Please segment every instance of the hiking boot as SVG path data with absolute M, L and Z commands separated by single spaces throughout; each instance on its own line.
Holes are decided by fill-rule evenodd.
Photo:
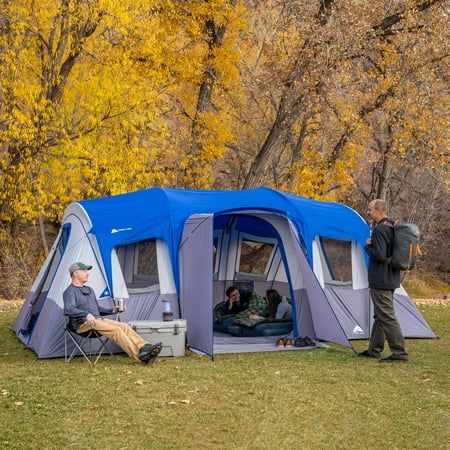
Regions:
M 365 350 L 365 351 L 357 353 L 358 356 L 362 357 L 371 358 L 379 359 L 381 358 L 381 354 L 380 356 L 374 354 L 370 352 L 368 351 L 370 350 Z
M 389 356 L 384 358 L 382 358 L 378 361 L 384 363 L 403 362 L 408 362 L 408 358 L 407 357 L 403 357 L 392 355 Z
M 304 339 L 304 341 L 305 345 L 309 347 L 310 346 L 315 347 L 316 345 L 316 343 L 311 339 L 307 336 Z
M 152 363 L 153 363 L 160 352 L 161 352 L 162 348 L 162 343 L 158 343 L 154 345 L 148 344 L 146 344 L 140 349 L 139 354 L 139 358 L 142 362 L 147 364 Z
M 287 347 L 291 347 L 293 346 L 293 342 L 292 339 L 288 339 L 290 338 L 286 339 L 284 344 L 286 348 Z

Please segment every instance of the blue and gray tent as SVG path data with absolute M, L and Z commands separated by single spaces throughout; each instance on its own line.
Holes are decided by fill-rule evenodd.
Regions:
M 291 300 L 293 311 L 292 337 L 303 336 L 351 347 L 351 340 L 369 338 L 373 317 L 367 282 L 367 260 L 363 248 L 370 229 L 357 212 L 342 204 L 317 201 L 266 188 L 231 191 L 205 191 L 153 188 L 115 196 L 71 203 L 65 211 L 61 229 L 49 254 L 35 281 L 15 322 L 13 328 L 20 340 L 41 358 L 64 356 L 64 324 L 62 294 L 70 282 L 68 267 L 78 260 L 93 266 L 89 283 L 101 301 L 109 305 L 112 299 L 126 298 L 127 309 L 120 320 L 127 321 L 161 319 L 165 302 L 170 302 L 176 316 L 187 320 L 187 341 L 190 348 L 211 355 L 222 352 L 238 352 L 264 348 L 264 343 L 274 349 L 274 336 L 236 337 L 214 332 L 212 310 L 216 304 L 224 301 L 226 288 L 232 285 L 246 286 L 263 296 L 268 288 L 274 288 Z M 433 338 L 434 334 L 404 290 L 400 287 L 395 294 L 395 307 L 405 338 Z

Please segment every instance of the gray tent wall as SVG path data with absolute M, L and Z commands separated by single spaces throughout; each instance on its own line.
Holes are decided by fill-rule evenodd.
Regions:
M 262 215 L 265 219 L 275 227 L 282 238 L 290 277 L 290 282 L 294 289 L 294 305 L 296 314 L 298 334 L 304 336 L 310 331 L 311 337 L 326 341 L 335 342 L 347 347 L 351 346 L 320 285 L 307 261 L 301 246 L 297 231 L 290 220 L 276 215 Z M 310 313 L 310 320 L 307 313 L 308 308 Z
M 46 259 L 33 283 L 33 284 L 29 293 L 25 299 L 24 303 L 14 323 L 12 328 L 24 344 L 27 344 L 29 337 L 28 330 L 31 326 L 30 322 L 32 317 L 33 308 L 37 308 L 37 304 L 43 302 L 47 296 L 48 287 L 43 284 L 49 276 L 53 276 L 49 273 L 51 264 L 55 256 L 57 246 L 60 241 L 62 233 L 62 228 L 58 234 L 53 245 L 48 254 Z
M 38 275 L 33 284 L 30 292 L 27 296 L 21 310 L 14 323 L 12 328 L 20 340 L 38 353 L 40 347 L 34 342 L 30 342 L 34 323 L 35 325 L 38 317 L 42 317 L 42 309 L 46 300 L 48 292 L 48 286 L 44 286 L 45 282 L 49 277 L 53 278 L 54 274 L 49 273 L 51 264 L 56 252 L 57 243 L 60 241 L 61 231 L 60 231 Z
M 394 303 L 396 314 L 398 318 L 400 326 L 405 337 L 410 338 L 436 338 L 436 336 L 427 323 L 416 306 L 412 301 L 403 288 L 401 287 L 394 292 Z

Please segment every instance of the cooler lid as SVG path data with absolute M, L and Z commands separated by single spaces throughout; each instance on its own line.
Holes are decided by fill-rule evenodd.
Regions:
M 178 328 L 179 332 L 185 332 L 187 327 L 185 319 L 175 319 L 171 321 L 144 320 L 129 321 L 129 325 L 138 332 L 151 329 L 154 330 L 163 330 L 167 332 L 173 332 L 174 328 Z

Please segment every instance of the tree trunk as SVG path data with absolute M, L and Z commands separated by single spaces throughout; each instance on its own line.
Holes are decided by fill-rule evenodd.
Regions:
M 307 121 L 308 117 L 305 113 L 301 122 L 301 126 L 298 138 L 296 143 L 292 151 L 291 166 L 291 170 L 289 171 L 288 182 L 289 191 L 293 191 L 294 188 L 295 176 L 294 170 L 298 163 L 301 161 L 303 149 L 303 145 L 306 135 L 307 125 Z
M 205 22 L 204 28 L 208 45 L 208 52 L 206 58 L 207 64 L 202 75 L 202 81 L 198 93 L 196 109 L 191 128 L 191 142 L 188 151 L 188 157 L 190 161 L 188 165 L 190 170 L 193 170 L 194 175 L 194 179 L 197 172 L 203 172 L 203 162 L 195 158 L 201 153 L 202 147 L 201 137 L 203 129 L 202 114 L 213 109 L 212 100 L 212 96 L 217 74 L 216 69 L 212 63 L 214 56 L 214 51 L 222 45 L 227 29 L 223 26 L 218 26 L 214 20 L 210 19 Z M 194 185 L 190 182 L 188 187 L 197 187 L 194 180 Z M 237 0 L 230 0 L 230 4 L 234 6 Z
M 273 153 L 276 149 L 279 143 L 279 139 L 283 134 L 288 132 L 297 120 L 307 92 L 302 86 L 302 78 L 307 69 L 315 57 L 316 51 L 314 41 L 314 34 L 311 34 L 304 42 L 299 50 L 291 71 L 289 75 L 283 84 L 283 90 L 274 122 L 260 150 L 251 165 L 243 186 L 243 188 L 249 188 L 259 185 L 263 173 L 267 168 L 273 158 Z M 320 3 L 315 19 L 318 28 L 326 26 L 330 17 L 334 0 L 323 0 Z
M 296 98 L 292 101 L 287 91 L 281 99 L 278 108 L 276 117 L 263 145 L 251 165 L 248 173 L 244 182 L 243 189 L 258 186 L 261 177 L 263 173 L 267 168 L 272 158 L 272 152 L 278 143 L 281 136 L 292 127 L 297 119 L 303 100 L 303 96 Z
M 387 124 L 381 135 L 376 140 L 381 154 L 381 158 L 378 165 L 379 169 L 377 171 L 377 183 L 376 198 L 387 200 L 387 195 L 389 188 L 389 183 L 393 165 L 392 160 L 392 143 L 393 139 L 391 126 Z
M 39 230 L 40 232 L 42 245 L 46 255 L 47 255 L 49 251 L 48 242 L 46 237 L 44 225 L 44 221 L 43 216 L 40 215 L 38 220 Z

